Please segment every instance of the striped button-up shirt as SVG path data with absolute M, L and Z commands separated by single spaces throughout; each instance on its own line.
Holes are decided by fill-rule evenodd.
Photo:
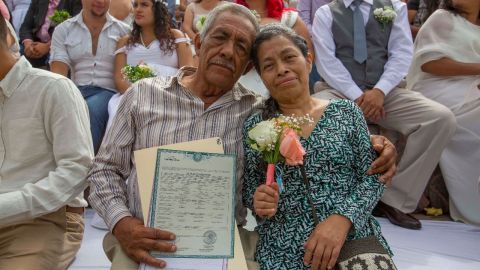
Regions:
M 91 187 L 90 203 L 104 219 L 111 231 L 116 223 L 124 217 L 131 216 L 143 219 L 138 191 L 136 167 L 133 152 L 137 150 L 157 146 L 215 137 L 220 137 L 223 141 L 225 153 L 237 155 L 236 212 L 237 224 L 245 225 L 246 210 L 243 206 L 241 193 L 243 170 L 243 156 L 242 135 L 243 123 L 253 110 L 259 107 L 262 103 L 261 97 L 246 89 L 239 84 L 235 85 L 234 89 L 226 93 L 206 109 L 202 100 L 193 94 L 181 84 L 182 76 L 196 72 L 194 68 L 188 67 L 180 69 L 176 77 L 159 77 L 143 80 L 133 86 L 124 96 L 112 125 L 105 138 L 88 177 Z

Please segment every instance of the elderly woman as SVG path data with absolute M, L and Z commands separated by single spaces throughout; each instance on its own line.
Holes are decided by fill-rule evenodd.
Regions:
M 448 0 L 444 9 L 440 9 L 431 15 L 418 34 L 415 43 L 414 59 L 407 77 L 408 88 L 421 93 L 427 97 L 448 107 L 455 114 L 458 129 L 441 155 L 440 165 L 450 197 L 450 214 L 453 219 L 480 226 L 480 93 L 480 0 Z
M 298 12 L 291 8 L 286 8 L 284 2 L 281 0 L 236 0 L 235 3 L 245 6 L 253 11 L 255 11 L 259 20 L 261 26 L 271 23 L 279 23 L 292 29 L 307 41 L 309 51 L 313 56 L 314 52 L 313 45 L 307 27 L 298 14 Z M 268 91 L 255 70 L 251 70 L 248 73 L 240 78 L 240 83 L 246 87 L 256 92 L 265 97 L 269 96 Z M 318 72 L 314 72 L 311 77 L 318 81 Z
M 374 259 L 370 262 L 358 254 L 370 252 L 375 253 L 380 250 L 379 255 L 385 263 L 381 269 L 395 269 L 390 257 L 389 247 L 381 234 L 380 226 L 371 214 L 373 208 L 383 194 L 384 186 L 378 179 L 378 175 L 367 175 L 368 167 L 375 157 L 370 141 L 366 123 L 361 110 L 353 102 L 345 100 L 320 100 L 310 96 L 308 86 L 308 77 L 312 64 L 312 57 L 308 52 L 306 41 L 290 29 L 280 25 L 269 25 L 262 29 L 253 45 L 252 56 L 256 68 L 271 95 L 262 113 L 253 114 L 245 123 L 245 142 L 249 130 L 261 121 L 280 115 L 311 116 L 313 124 L 306 123 L 301 127 L 300 142 L 305 151 L 302 166 L 290 166 L 282 162 L 276 164 L 275 172 L 283 178 L 283 191 L 279 193 L 279 186 L 275 183 L 268 185 L 264 183 L 266 176 L 261 154 L 245 143 L 245 168 L 243 198 L 245 204 L 258 216 L 268 218 L 256 228 L 260 237 L 257 245 L 256 258 L 262 269 L 332 269 L 337 263 L 342 267 L 349 265 L 357 265 L 353 268 L 339 268 L 343 269 L 366 269 L 360 261 L 366 260 L 364 265 L 377 263 Z M 360 241 L 365 241 L 365 248 L 356 249 L 357 253 L 350 258 L 346 252 L 339 251 Z M 366 250 L 375 246 L 376 250 Z

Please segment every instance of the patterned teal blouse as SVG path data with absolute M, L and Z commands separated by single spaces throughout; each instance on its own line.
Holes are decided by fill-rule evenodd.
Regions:
M 366 123 L 361 111 L 353 102 L 346 100 L 332 100 L 325 110 L 308 139 L 300 138 L 301 143 L 305 150 L 304 165 L 310 184 L 310 193 L 320 222 L 333 214 L 339 214 L 348 218 L 353 224 L 346 241 L 374 235 L 390 253 L 389 247 L 381 234 L 380 226 L 370 212 L 383 194 L 384 186 L 378 180 L 378 175 L 367 176 L 366 172 L 376 155 L 372 148 Z M 260 236 L 256 251 L 256 259 L 260 264 L 262 269 L 309 269 L 303 265 L 304 245 L 314 228 L 312 210 L 306 195 L 306 190 L 299 166 L 288 166 L 281 163 L 276 165 L 276 176 L 281 175 L 285 187 L 280 196 L 278 210 L 275 216 L 266 220 L 255 228 Z M 243 188 L 243 200 L 245 205 L 253 211 L 253 196 L 257 187 L 266 181 L 266 168 L 259 153 L 244 143 L 246 161 Z M 249 117 L 245 123 L 244 138 L 247 132 L 263 119 L 258 113 Z

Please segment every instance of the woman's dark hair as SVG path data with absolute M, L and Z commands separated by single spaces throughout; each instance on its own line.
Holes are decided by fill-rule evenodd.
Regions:
M 280 19 L 285 8 L 283 0 L 266 0 L 267 16 L 267 17 L 271 18 Z M 250 8 L 248 4 L 245 0 L 236 0 L 235 2 L 238 4 L 242 5 L 250 9 Z
M 156 37 L 159 41 L 160 45 L 160 49 L 165 52 L 173 53 L 176 47 L 175 43 L 175 39 L 171 30 L 172 28 L 172 22 L 171 17 L 169 13 L 165 4 L 160 1 L 151 0 L 154 18 L 154 32 Z M 141 27 L 134 20 L 131 35 L 127 43 L 128 46 L 132 46 L 137 43 L 141 43 L 140 33 L 141 35 Z
M 424 22 L 438 9 L 443 7 L 442 2 L 445 2 L 441 0 L 425 0 L 426 10 L 426 12 L 421 20 L 423 22 Z
M 445 0 L 443 8 L 447 10 L 456 15 L 464 15 L 465 13 L 465 11 L 454 5 L 452 0 Z M 479 11 L 478 18 L 480 18 L 480 13 Z
M 0 13 L 0 48 L 4 48 L 8 47 L 7 44 L 7 34 L 9 30 L 8 29 L 6 24 L 6 20 L 1 12 Z
M 264 26 L 257 35 L 255 40 L 252 46 L 251 55 L 251 59 L 258 73 L 261 74 L 261 72 L 259 64 L 258 51 L 261 44 L 274 38 L 281 36 L 286 38 L 295 46 L 299 49 L 304 57 L 306 57 L 308 53 L 308 47 L 307 43 L 304 38 L 299 35 L 289 28 L 280 24 L 269 24 Z M 262 118 L 265 120 L 276 116 L 279 112 L 279 107 L 277 102 L 270 96 L 265 103 L 265 107 L 262 114 Z

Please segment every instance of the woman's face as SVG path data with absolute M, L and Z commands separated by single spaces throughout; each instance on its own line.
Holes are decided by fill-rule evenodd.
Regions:
M 258 49 L 259 73 L 265 85 L 274 99 L 280 103 L 290 103 L 297 97 L 302 94 L 309 93 L 308 78 L 312 65 L 312 58 L 309 53 L 305 58 L 301 52 L 290 40 L 283 36 L 277 36 L 261 44 Z
M 135 19 L 135 23 L 141 27 L 152 25 L 154 25 L 154 21 L 153 4 L 151 0 L 135 0 L 133 6 Z

